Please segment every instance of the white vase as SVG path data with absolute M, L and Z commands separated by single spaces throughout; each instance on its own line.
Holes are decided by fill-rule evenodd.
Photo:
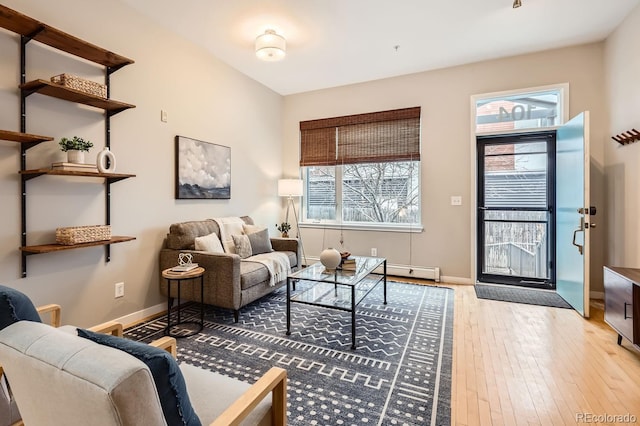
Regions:
M 105 147 L 97 156 L 96 163 L 99 173 L 111 173 L 115 172 L 116 168 L 116 160 L 114 154 L 110 151 L 108 147 Z
M 323 265 L 327 271 L 332 271 L 336 269 L 340 265 L 341 261 L 341 255 L 339 251 L 333 248 L 329 248 L 322 251 L 320 255 L 320 260 Z
M 84 164 L 84 151 L 76 150 L 68 150 L 67 153 L 67 159 L 69 163 L 82 164 Z

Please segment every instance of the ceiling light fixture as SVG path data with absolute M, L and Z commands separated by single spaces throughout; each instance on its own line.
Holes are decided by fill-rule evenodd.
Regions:
M 522 6 L 522 4 L 521 0 L 514 0 L 512 7 L 514 8 L 518 8 Z
M 283 36 L 279 35 L 273 30 L 267 29 L 264 34 L 257 37 L 255 43 L 255 53 L 258 58 L 265 61 L 277 61 L 282 59 L 285 57 L 286 47 L 286 42 Z

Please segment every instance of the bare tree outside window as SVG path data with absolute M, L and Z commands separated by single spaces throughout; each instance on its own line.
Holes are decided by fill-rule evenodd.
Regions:
M 338 188 L 342 195 L 341 200 L 342 222 L 394 224 L 416 224 L 420 222 L 419 193 L 419 161 L 403 161 L 393 162 L 358 164 L 339 166 L 307 167 L 307 179 L 306 216 L 308 220 L 335 220 L 338 205 L 336 201 Z M 336 168 L 342 171 L 339 188 L 336 187 Z

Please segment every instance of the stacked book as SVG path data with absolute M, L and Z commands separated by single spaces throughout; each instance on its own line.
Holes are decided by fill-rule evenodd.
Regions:
M 356 259 L 350 256 L 343 259 L 342 260 L 341 266 L 343 270 L 355 270 L 356 268 Z
M 197 268 L 199 264 L 195 263 L 190 263 L 188 264 L 178 265 L 171 268 L 171 272 L 187 272 Z
M 93 173 L 98 173 L 97 165 L 93 164 L 71 163 L 65 162 L 57 162 L 52 164 L 52 170 L 71 171 L 79 171 Z

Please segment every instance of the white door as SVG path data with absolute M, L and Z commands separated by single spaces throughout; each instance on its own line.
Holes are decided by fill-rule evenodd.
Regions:
M 557 130 L 556 149 L 556 290 L 573 308 L 585 317 L 589 317 L 589 228 L 596 226 L 590 222 L 596 210 L 591 207 L 589 193 L 590 186 L 589 179 L 590 156 L 589 151 L 589 111 L 578 115 Z

